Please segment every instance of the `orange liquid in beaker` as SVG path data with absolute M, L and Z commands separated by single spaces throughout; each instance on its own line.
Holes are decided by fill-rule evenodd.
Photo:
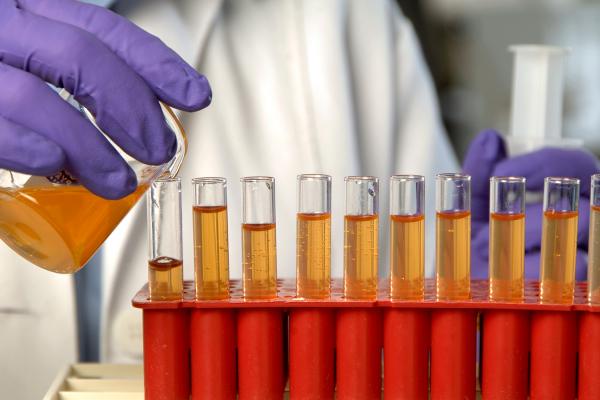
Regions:
M 50 187 L 26 188 L 16 190 L 0 189 L 0 239 L 20 255 L 36 265 L 51 271 L 61 273 L 74 273 L 86 263 L 148 187 L 142 185 L 133 193 L 119 200 L 109 200 L 96 196 L 81 186 L 48 186 Z

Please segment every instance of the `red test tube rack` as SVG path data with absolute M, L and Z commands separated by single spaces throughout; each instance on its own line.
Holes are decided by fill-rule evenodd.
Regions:
M 481 331 L 480 361 L 481 365 L 480 383 L 482 399 L 600 399 L 600 306 L 587 305 L 585 283 L 577 283 L 573 304 L 539 304 L 539 283 L 526 281 L 524 301 L 519 303 L 489 302 L 488 297 L 488 280 L 471 281 L 471 299 L 463 301 L 436 301 L 433 280 L 426 280 L 424 301 L 392 301 L 388 298 L 388 279 L 380 281 L 378 300 L 343 300 L 341 280 L 333 280 L 331 298 L 324 300 L 295 299 L 295 280 L 278 281 L 278 298 L 270 300 L 243 300 L 240 281 L 231 281 L 231 299 L 205 301 L 195 300 L 193 282 L 185 282 L 183 301 L 149 301 L 146 286 L 133 299 L 133 306 L 143 309 L 146 399 L 236 399 L 283 399 L 289 373 L 290 399 L 380 399 L 382 391 L 385 399 L 425 399 L 429 390 L 433 399 L 475 399 L 476 393 L 477 317 Z

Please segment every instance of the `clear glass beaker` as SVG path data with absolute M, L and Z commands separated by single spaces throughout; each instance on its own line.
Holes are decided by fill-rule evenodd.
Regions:
M 0 238 L 17 253 L 37 266 L 57 273 L 73 273 L 83 267 L 156 178 L 163 176 L 176 176 L 184 157 L 186 149 L 186 138 L 181 124 L 173 112 L 167 105 L 161 104 L 166 123 L 177 139 L 177 150 L 173 159 L 166 163 L 158 166 L 144 164 L 134 159 L 119 148 L 103 133 L 137 175 L 138 187 L 132 194 L 117 200 L 107 200 L 92 193 L 80 184 L 65 171 L 51 177 L 35 176 L 0 169 Z M 100 131 L 92 114 L 74 100 L 68 92 L 61 90 L 61 97 L 78 108 L 85 117 Z

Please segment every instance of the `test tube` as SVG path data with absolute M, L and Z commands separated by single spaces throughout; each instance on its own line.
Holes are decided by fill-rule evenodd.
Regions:
M 425 181 L 423 176 L 417 175 L 394 175 L 390 179 L 390 298 L 396 300 L 418 300 L 423 299 L 424 291 L 424 199 Z
M 589 241 L 588 262 L 588 299 L 589 303 L 596 305 L 600 304 L 600 174 L 596 174 L 591 177 L 591 195 L 590 202 L 591 206 L 590 215 Z
M 526 181 L 524 177 L 491 177 L 490 182 L 489 269 L 489 297 L 491 301 L 522 301 L 524 294 L 524 270 L 525 216 L 525 185 Z
M 436 299 L 441 300 L 464 300 L 470 298 L 470 218 L 471 176 L 453 173 L 437 174 L 436 181 Z
M 242 228 L 243 280 L 243 296 L 247 299 L 268 299 L 277 297 L 276 272 L 276 239 L 275 216 L 275 180 L 271 177 L 256 176 L 241 178 L 243 203 Z
M 379 185 L 378 178 L 367 176 L 351 176 L 345 178 L 346 186 L 346 208 L 344 236 L 344 297 L 350 299 L 376 300 L 377 295 L 378 263 L 378 197 Z
M 149 296 L 151 300 L 176 300 L 182 298 L 183 289 L 181 202 L 181 182 L 179 178 L 155 179 L 148 194 L 147 210 L 149 223 L 148 227 L 149 243 Z
M 311 174 L 305 174 L 297 176 L 298 184 L 297 244 L 297 296 L 304 298 L 326 298 L 330 297 L 331 248 L 331 177 L 327 175 Z
M 193 219 L 194 246 L 196 300 L 215 300 L 229 298 L 229 273 L 228 240 L 227 197 L 227 182 L 225 178 L 215 177 L 201 177 L 192 180 L 194 192 Z
M 576 259 L 579 187 L 579 180 L 574 178 L 554 177 L 546 177 L 544 183 L 543 213 L 541 256 L 540 299 L 541 303 L 571 303 L 574 295 L 575 265 Z

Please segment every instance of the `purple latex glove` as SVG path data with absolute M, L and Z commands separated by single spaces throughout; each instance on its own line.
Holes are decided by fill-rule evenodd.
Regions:
M 527 190 L 543 192 L 544 177 L 551 176 L 562 176 L 579 178 L 581 182 L 580 192 L 578 234 L 578 247 L 576 271 L 576 279 L 583 280 L 586 276 L 586 264 L 589 218 L 590 176 L 598 172 L 598 164 L 594 155 L 582 150 L 571 150 L 552 148 L 545 148 L 524 155 L 508 158 L 502 137 L 496 131 L 488 130 L 480 133 L 472 142 L 465 158 L 463 167 L 464 171 L 472 176 L 472 239 L 471 252 L 472 276 L 476 278 L 488 278 L 489 202 L 489 177 L 494 176 L 522 176 L 526 178 Z M 526 204 L 525 251 L 525 278 L 539 279 L 542 218 L 542 203 Z
M 144 163 L 158 165 L 171 159 L 176 149 L 175 137 L 168 129 L 159 105 L 159 100 L 182 110 L 193 111 L 206 107 L 211 102 L 211 91 L 207 80 L 158 39 L 121 17 L 106 9 L 70 0 L 0 0 L 0 167 L 35 175 L 49 175 L 65 168 L 91 191 L 106 198 L 119 198 L 132 192 L 137 186 L 135 174 L 104 137 L 76 110 L 61 99 L 44 81 L 66 89 L 96 116 L 98 125 L 127 153 Z

